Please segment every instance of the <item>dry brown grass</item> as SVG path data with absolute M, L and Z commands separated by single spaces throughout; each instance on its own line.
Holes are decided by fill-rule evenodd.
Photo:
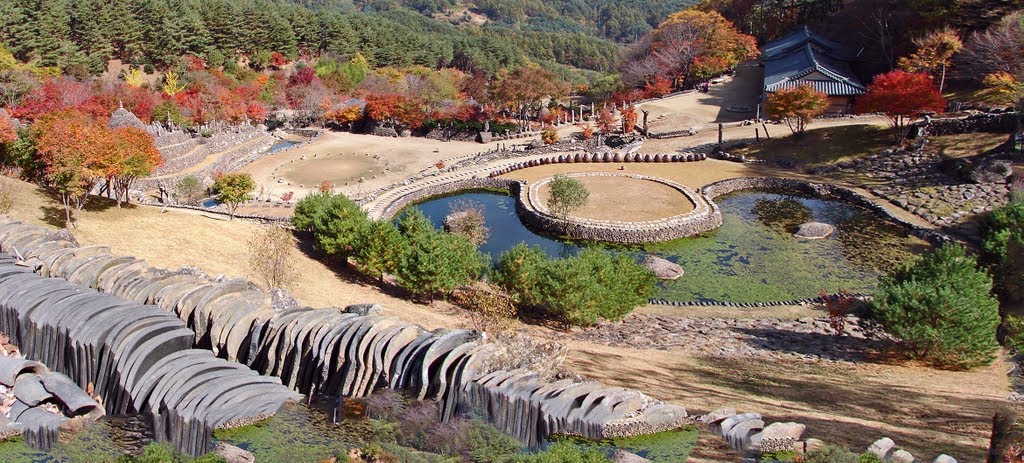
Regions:
M 637 388 L 686 407 L 691 414 L 703 413 L 725 406 L 762 413 L 767 421 L 797 421 L 808 425 L 807 435 L 863 451 L 870 443 L 882 437 L 889 437 L 924 461 L 929 461 L 940 453 L 952 454 L 960 461 L 983 461 L 987 449 L 991 418 L 997 409 L 1006 404 L 1007 384 L 1003 362 L 971 372 L 949 372 L 908 364 L 811 364 L 795 361 L 713 358 L 697 357 L 682 351 L 657 351 L 611 347 L 572 341 L 567 364 L 594 379 L 613 385 Z

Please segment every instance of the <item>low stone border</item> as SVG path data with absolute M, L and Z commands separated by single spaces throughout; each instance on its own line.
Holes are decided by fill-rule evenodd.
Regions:
M 599 153 L 581 153 L 561 155 L 521 162 L 492 171 L 488 176 L 495 177 L 519 170 L 548 164 L 577 163 L 661 163 L 692 162 L 705 160 L 708 155 L 701 153 L 675 154 L 665 154 L 613 153 L 609 152 Z
M 539 190 L 554 178 L 543 179 L 532 184 L 518 195 L 517 211 L 523 220 L 535 228 L 554 234 L 574 239 L 632 244 L 659 242 L 695 235 L 709 231 L 721 226 L 722 222 L 721 214 L 717 206 L 702 195 L 681 184 L 663 179 L 642 175 L 622 173 L 603 173 L 594 172 L 567 174 L 571 178 L 600 177 L 620 177 L 653 182 L 668 186 L 678 191 L 694 205 L 694 209 L 684 214 L 648 221 L 614 221 L 577 218 L 563 218 L 553 215 L 540 199 Z

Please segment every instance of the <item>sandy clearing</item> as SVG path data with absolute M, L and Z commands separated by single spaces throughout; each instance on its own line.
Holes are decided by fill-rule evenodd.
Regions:
M 571 213 L 575 217 L 598 220 L 633 221 L 650 221 L 680 215 L 693 210 L 695 206 L 686 196 L 670 186 L 656 182 L 625 177 L 582 177 L 577 179 L 583 183 L 589 193 L 588 201 L 585 206 Z M 539 196 L 545 205 L 550 200 L 551 184 L 549 183 L 540 187 Z

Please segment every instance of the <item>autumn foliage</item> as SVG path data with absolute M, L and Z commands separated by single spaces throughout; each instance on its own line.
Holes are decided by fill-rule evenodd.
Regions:
M 663 88 L 665 80 L 682 78 L 692 83 L 718 75 L 736 66 L 739 62 L 756 57 L 758 52 L 755 39 L 751 36 L 740 33 L 732 23 L 714 11 L 705 12 L 689 9 L 672 14 L 654 30 L 648 38 L 637 43 L 650 45 L 632 51 L 633 55 L 622 69 L 624 82 L 635 86 Z
M 12 122 L 6 111 L 0 111 L 0 144 L 10 143 L 17 139 L 17 135 L 13 127 Z
M 777 120 L 781 119 L 791 129 L 792 133 L 797 134 L 804 132 L 807 125 L 813 122 L 814 117 L 824 113 L 828 109 L 830 102 L 828 95 L 815 89 L 809 85 L 801 85 L 794 88 L 778 90 L 768 96 L 766 108 L 768 117 Z
M 900 70 L 896 70 L 876 77 L 864 95 L 858 101 L 855 109 L 858 114 L 879 113 L 885 116 L 893 129 L 895 142 L 900 143 L 906 136 L 910 123 L 926 112 L 942 112 L 945 108 L 945 100 L 936 87 L 931 76 L 923 73 L 911 73 Z
M 627 134 L 635 130 L 638 116 L 635 107 L 630 106 L 622 110 L 623 132 Z

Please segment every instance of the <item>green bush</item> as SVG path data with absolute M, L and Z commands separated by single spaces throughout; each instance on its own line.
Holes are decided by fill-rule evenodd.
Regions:
M 808 453 L 805 457 L 805 463 L 858 463 L 858 455 L 842 447 L 833 445 L 827 445 L 819 449 Z
M 308 195 L 297 203 L 293 219 L 293 225 L 299 230 L 309 232 L 313 235 L 315 248 L 326 255 L 339 257 L 343 259 L 351 255 L 358 231 L 367 224 L 369 220 L 360 206 L 343 194 L 328 192 L 316 192 Z
M 211 453 L 205 455 L 197 458 L 192 458 L 177 452 L 167 444 L 154 442 L 146 446 L 141 455 L 134 457 L 127 457 L 121 460 L 127 463 L 226 463 L 226 460 L 221 456 Z
M 466 431 L 467 455 L 469 461 L 473 463 L 508 463 L 513 461 L 522 448 L 521 444 L 514 438 L 499 431 L 489 424 L 480 420 L 473 420 Z
M 454 290 L 479 278 L 485 270 L 489 259 L 465 238 L 436 230 L 433 226 L 419 210 L 413 209 L 399 220 L 399 228 L 406 240 L 407 246 L 396 274 L 400 285 L 417 297 L 431 299 L 439 295 L 446 295 Z
M 913 262 L 909 262 L 881 280 L 878 292 L 872 306 L 873 317 L 886 331 L 901 340 L 908 353 L 913 357 L 927 361 L 936 366 L 961 369 L 984 365 L 992 361 L 998 346 L 995 335 L 999 323 L 998 302 L 991 294 L 992 278 L 978 266 L 974 258 L 966 255 L 964 248 L 958 245 L 946 245 Z
M 645 303 L 654 289 L 656 277 L 625 254 L 614 254 L 602 249 L 589 248 L 582 251 L 576 256 L 564 259 L 550 259 L 540 249 L 520 245 L 500 255 L 498 266 L 492 274 L 492 280 L 508 292 L 519 305 L 521 310 L 535 309 L 571 325 L 592 325 L 600 319 L 618 320 L 638 306 Z
M 516 463 L 611 463 L 611 459 L 607 457 L 604 453 L 594 449 L 583 449 L 567 442 L 558 442 L 548 447 L 546 450 L 534 454 L 524 455 L 520 456 L 513 461 Z
M 1009 306 L 1017 306 L 1024 302 L 1024 202 L 1014 201 L 1007 205 L 994 210 L 985 224 L 983 246 L 985 253 L 986 260 L 993 270 L 997 290 L 1002 296 L 1004 302 Z
M 352 245 L 353 249 L 353 256 L 358 261 L 361 271 L 374 278 L 382 280 L 384 274 L 392 274 L 396 273 L 405 253 L 406 248 L 404 239 L 399 231 L 390 221 L 371 221 L 367 220 L 357 231 Z
M 881 459 L 875 454 L 870 452 L 866 452 L 858 456 L 857 463 L 883 463 Z

